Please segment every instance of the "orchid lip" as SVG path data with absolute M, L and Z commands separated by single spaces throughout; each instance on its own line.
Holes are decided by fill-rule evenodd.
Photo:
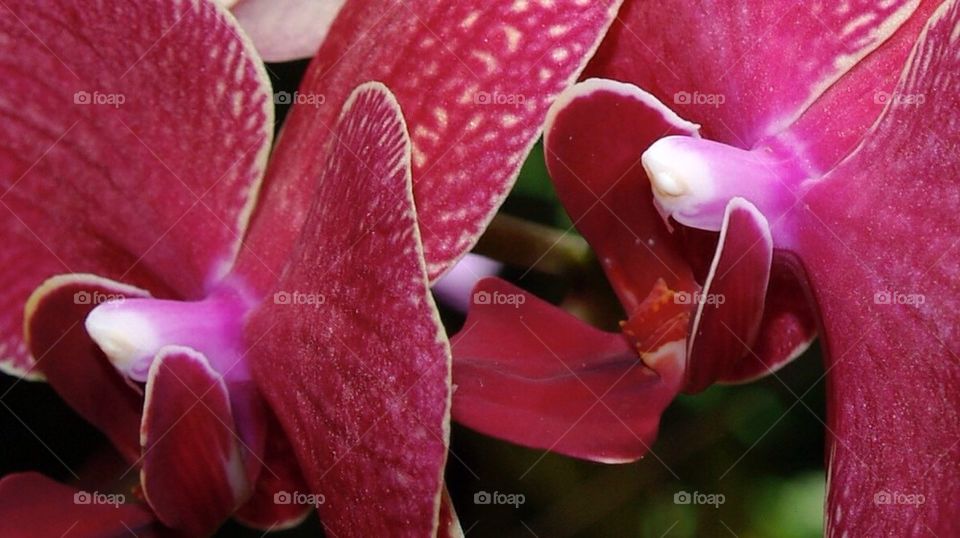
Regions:
M 191 348 L 207 356 L 213 368 L 221 375 L 231 380 L 249 379 L 250 375 L 247 365 L 242 359 L 242 330 L 245 317 L 254 303 L 237 290 L 229 287 L 223 287 L 201 301 L 180 301 L 145 298 L 114 300 L 103 303 L 92 310 L 84 322 L 88 333 L 118 371 L 137 382 L 146 382 L 153 359 L 161 349 L 168 346 L 179 346 Z
M 650 181 L 656 205 L 664 218 L 672 217 L 681 224 L 709 231 L 720 231 L 727 203 L 736 196 L 750 201 L 769 219 L 774 219 L 788 210 L 796 199 L 795 188 L 804 177 L 795 169 L 793 160 L 784 158 L 764 148 L 749 151 L 713 141 L 686 136 L 668 136 L 655 142 L 643 153 L 641 161 Z

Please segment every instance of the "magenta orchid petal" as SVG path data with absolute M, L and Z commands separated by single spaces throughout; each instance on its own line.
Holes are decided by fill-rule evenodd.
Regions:
M 368 536 L 394 535 L 433 536 L 437 532 L 442 481 L 449 431 L 450 366 L 447 342 L 428 288 L 412 195 L 409 137 L 397 102 L 383 85 L 370 82 L 356 89 L 345 105 L 333 137 L 336 142 L 314 193 L 313 204 L 297 245 L 272 297 L 255 312 L 247 328 L 255 377 L 292 441 L 312 494 L 323 496 L 320 513 L 331 535 Z
M 133 535 L 144 538 L 169 536 L 146 506 L 127 501 L 132 495 L 113 493 L 85 491 L 62 484 L 37 473 L 19 473 L 5 476 L 0 481 L 0 535 L 6 538 L 33 538 L 41 536 L 54 536 L 99 537 Z
M 72 274 L 56 276 L 46 281 L 30 297 L 26 307 L 25 334 L 30 353 L 38 359 L 35 367 L 46 379 L 62 399 L 68 403 L 78 414 L 106 434 L 115 447 L 130 461 L 137 460 L 140 451 L 138 434 L 142 407 L 142 394 L 117 371 L 85 331 L 83 321 L 92 309 L 104 301 L 149 297 L 147 291 L 92 275 Z
M 803 197 L 808 205 L 794 217 L 800 225 L 793 246 L 808 273 L 821 314 L 828 357 L 829 491 L 826 522 L 831 535 L 960 535 L 960 473 L 956 462 L 960 462 L 960 337 L 957 332 L 960 290 L 955 272 L 960 262 L 955 233 L 960 225 L 957 210 L 957 180 L 960 176 L 956 148 L 960 142 L 960 60 L 957 43 L 960 27 L 960 3 L 944 2 L 925 28 L 900 79 L 897 95 L 925 95 L 922 107 L 890 101 L 882 117 L 854 152 Z
M 925 25 L 942 0 L 922 0 L 916 8 L 880 46 L 849 69 L 847 73 L 821 94 L 817 100 L 788 128 L 760 141 L 757 145 L 761 147 L 767 146 L 777 149 L 778 153 L 791 154 L 800 159 L 800 166 L 811 176 L 821 176 L 835 166 L 841 159 L 852 151 L 865 133 L 877 120 L 887 101 L 903 99 L 893 92 L 902 68 Z
M 835 81 L 891 36 L 917 7 L 917 1 L 899 0 L 881 3 L 859 0 L 837 10 L 837 3 L 828 1 L 700 0 L 675 0 L 667 2 L 627 2 L 586 73 L 590 75 L 632 82 L 655 94 L 685 116 L 703 124 L 706 137 L 747 149 L 764 136 L 777 133 L 790 124 Z
M 0 41 L 18 43 L 18 50 L 0 66 L 0 116 L 9 128 L 0 157 L 0 227 L 4 248 L 0 357 L 17 365 L 6 370 L 26 370 L 31 362 L 19 339 L 22 323 L 21 307 L 32 289 L 53 274 L 87 272 L 133 283 L 158 293 L 197 297 L 230 267 L 251 211 L 272 137 L 272 99 L 263 66 L 231 16 L 210 2 L 101 2 L 80 8 L 67 0 L 45 0 L 41 2 L 15 2 L 0 8 Z M 36 73 L 43 73 L 43 84 L 36 85 Z
M 142 459 L 141 479 L 144 495 L 159 519 L 170 527 L 187 532 L 194 537 L 211 534 L 251 494 L 237 437 L 232 427 L 233 419 L 227 387 L 219 375 L 210 366 L 204 356 L 190 349 L 171 346 L 160 351 L 149 372 L 141 431 Z
M 691 327 L 688 349 L 689 363 L 685 388 L 686 392 L 698 392 L 707 388 L 750 353 L 750 346 L 755 340 L 761 325 L 773 257 L 773 242 L 766 218 L 749 202 L 741 198 L 733 198 L 727 206 L 716 253 L 702 292 L 690 298 L 698 308 Z
M 764 303 L 762 323 L 749 353 L 720 375 L 719 381 L 726 383 L 743 383 L 755 380 L 776 372 L 806 351 L 816 336 L 817 322 L 812 307 L 808 301 L 806 290 L 792 268 L 782 260 L 778 260 L 775 252 L 768 290 Z
M 676 242 L 652 204 L 651 187 L 639 160 L 644 151 L 659 138 L 669 135 L 697 136 L 698 126 L 682 119 L 652 96 L 634 86 L 607 80 L 594 79 L 577 84 L 562 95 L 551 110 L 545 129 L 545 148 L 547 165 L 559 197 L 574 223 L 596 252 L 613 287 L 629 314 L 641 304 L 659 279 L 663 278 L 670 289 L 693 291 L 698 288 Z
M 253 225 L 239 265 L 253 281 L 274 282 L 308 212 L 313 182 L 324 170 L 326 153 L 320 149 L 336 145 L 330 137 L 340 107 L 354 87 L 369 80 L 381 80 L 396 94 L 411 129 L 413 173 L 416 198 L 429 274 L 434 281 L 470 249 L 512 186 L 523 161 L 539 135 L 547 110 L 555 96 L 575 80 L 616 14 L 621 0 L 526 2 L 499 0 L 487 3 L 427 1 L 414 4 L 396 0 L 359 0 L 346 3 L 307 73 L 298 98 L 275 149 L 260 209 Z
M 317 52 L 333 21 L 344 4 L 346 0 L 241 0 L 232 4 L 232 12 L 254 44 L 264 60 L 270 62 L 280 62 L 311 57 Z
M 633 461 L 645 455 L 656 436 L 660 415 L 682 385 L 685 356 L 683 342 L 655 342 L 648 367 L 623 335 L 599 331 L 560 309 L 504 281 L 492 278 L 481 281 L 474 293 L 475 300 L 463 329 L 452 339 L 455 384 L 453 415 L 456 421 L 478 431 L 522 445 L 605 463 Z

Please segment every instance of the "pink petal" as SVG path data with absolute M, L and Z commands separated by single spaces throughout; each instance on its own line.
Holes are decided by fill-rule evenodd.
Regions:
M 547 165 L 561 201 L 574 223 L 597 254 L 611 283 L 629 315 L 645 299 L 657 281 L 662 278 L 671 289 L 693 292 L 697 287 L 687 263 L 681 255 L 676 238 L 668 231 L 654 205 L 649 181 L 640 162 L 640 156 L 655 140 L 668 135 L 696 135 L 698 126 L 685 121 L 649 94 L 633 86 L 607 80 L 589 80 L 575 86 L 564 93 L 551 110 L 545 130 L 545 146 Z
M 252 208 L 272 135 L 272 101 L 263 67 L 229 15 L 209 3 L 104 1 L 79 8 L 67 0 L 45 0 L 37 2 L 14 2 L 0 8 L 0 40 L 17 49 L 0 67 L 0 115 L 6 131 L 0 150 L 0 216 L 4 291 L 0 301 L 3 358 L 17 360 L 20 370 L 29 367 L 29 359 L 19 346 L 22 321 L 20 310 L 31 290 L 53 274 L 89 272 L 136 284 L 162 294 L 175 293 L 195 298 L 230 265 Z
M 960 359 L 959 280 L 960 252 L 956 248 L 956 232 L 960 227 L 957 198 L 960 166 L 956 151 L 960 139 L 960 56 L 957 52 L 960 4 L 948 1 L 940 7 L 917 44 L 896 90 L 901 95 L 925 95 L 922 107 L 890 102 L 881 118 L 854 153 L 813 188 L 804 199 L 809 205 L 795 216 L 800 229 L 795 247 L 810 277 L 821 314 L 828 357 L 829 491 L 826 522 L 832 535 L 960 536 L 960 471 Z
M 664 2 L 628 2 L 587 70 L 588 75 L 633 82 L 669 104 L 682 115 L 703 124 L 705 137 L 748 149 L 763 136 L 773 134 L 789 125 L 838 78 L 888 38 L 917 6 L 915 1 L 903 0 L 881 3 L 865 0 L 848 3 L 843 10 L 833 1 L 695 0 L 672 0 Z
M 751 351 L 720 376 L 720 381 L 727 383 L 741 383 L 756 380 L 779 370 L 806 351 L 816 336 L 817 320 L 809 303 L 806 290 L 794 272 L 784 261 L 778 261 L 775 253 L 767 294 L 764 302 L 763 319 L 756 338 L 751 344 Z
M 92 309 L 105 301 L 134 297 L 149 297 L 149 292 L 93 275 L 70 274 L 54 277 L 45 282 L 31 296 L 26 308 L 25 331 L 30 353 L 38 359 L 35 368 L 41 372 L 61 398 L 85 419 L 106 434 L 115 447 L 130 461 L 136 460 L 141 452 L 138 434 L 143 403 L 141 394 L 122 377 L 87 334 L 83 322 Z
M 141 482 L 145 496 L 159 519 L 169 526 L 196 536 L 208 535 L 216 529 L 250 493 L 236 434 L 232 428 L 233 420 L 227 388 L 221 378 L 209 365 L 205 357 L 189 349 L 170 346 L 161 350 L 151 368 L 146 388 L 146 398 L 141 429 L 142 459 Z
M 447 450 L 450 366 L 446 340 L 428 289 L 411 189 L 409 141 L 397 102 L 383 85 L 371 83 L 360 86 L 346 103 L 334 136 L 336 144 L 313 197 L 314 203 L 276 293 L 299 294 L 300 299 L 267 301 L 252 318 L 248 331 L 255 377 L 287 432 L 313 495 L 324 495 L 325 502 L 319 506 L 323 522 L 333 536 L 433 535 L 437 532 L 443 469 Z
M 473 245 L 511 187 L 523 161 L 538 136 L 547 111 L 555 96 L 574 81 L 614 16 L 621 0 L 530 2 L 499 0 L 481 3 L 432 0 L 414 3 L 394 0 L 356 0 L 343 8 L 308 72 L 300 92 L 306 102 L 294 106 L 274 154 L 263 203 L 247 244 L 250 252 L 240 260 L 246 274 L 270 287 L 298 233 L 308 211 L 313 180 L 324 170 L 330 133 L 341 105 L 356 85 L 372 79 L 384 82 L 395 92 L 411 129 L 414 186 L 430 279 L 440 276 Z
M 676 394 L 683 380 L 683 340 L 671 346 L 659 341 L 654 347 L 664 354 L 655 371 L 644 364 L 638 354 L 622 335 L 599 331 L 563 311 L 497 278 L 481 280 L 474 293 L 474 302 L 463 329 L 452 340 L 455 385 L 453 415 L 456 421 L 482 433 L 527 446 L 606 463 L 633 461 L 646 454 L 656 435 L 660 414 Z
M 6 476 L 0 482 L 0 535 L 7 538 L 64 537 L 96 537 L 134 535 L 144 538 L 166 536 L 147 507 L 132 502 L 132 495 L 84 491 L 58 483 L 38 473 L 20 473 Z M 93 502 L 93 495 L 106 502 Z M 106 503 L 114 500 L 116 504 Z
M 727 205 L 716 253 L 702 292 L 696 296 L 689 296 L 698 307 L 692 326 L 689 347 L 689 362 L 685 390 L 689 392 L 698 392 L 707 388 L 749 353 L 761 325 L 773 254 L 773 242 L 768 224 L 764 216 L 749 202 L 741 198 L 734 198 Z
M 346 0 L 241 0 L 232 7 L 232 11 L 264 60 L 270 62 L 280 62 L 311 57 L 317 52 L 333 21 Z

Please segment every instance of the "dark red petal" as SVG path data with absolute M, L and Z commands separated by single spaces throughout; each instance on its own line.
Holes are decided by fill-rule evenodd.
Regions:
M 88 492 L 58 483 L 38 473 L 20 473 L 6 476 L 0 482 L 0 536 L 7 538 L 64 537 L 90 538 L 130 536 L 132 534 L 144 538 L 166 536 L 149 510 L 144 506 L 132 502 L 132 495 L 123 495 L 101 492 Z M 95 493 L 102 502 L 92 502 Z M 111 505 L 105 501 L 117 501 Z
M 143 401 L 142 395 L 118 372 L 88 335 L 84 327 L 84 320 L 92 309 L 107 300 L 135 297 L 150 297 L 146 291 L 93 275 L 72 274 L 56 276 L 43 283 L 31 296 L 26 308 L 25 334 L 30 353 L 37 358 L 36 369 L 41 372 L 61 398 L 86 420 L 105 433 L 117 449 L 130 461 L 136 460 L 140 454 L 139 431 Z
M 790 125 L 810 103 L 862 58 L 889 37 L 917 6 L 912 0 L 896 0 L 884 3 L 862 0 L 845 4 L 842 10 L 831 0 L 671 0 L 663 2 L 627 2 L 586 73 L 590 76 L 600 76 L 634 83 L 662 99 L 685 116 L 703 124 L 706 137 L 748 149 L 764 135 L 771 135 Z
M 454 420 L 480 432 L 526 446 L 543 449 L 585 459 L 610 463 L 632 461 L 644 456 L 656 435 L 660 415 L 679 389 L 683 377 L 684 341 L 665 347 L 662 341 L 652 348 L 667 351 L 652 371 L 622 335 L 599 331 L 558 308 L 496 278 L 481 280 L 474 292 L 474 302 L 463 329 L 452 340 L 455 386 L 453 412 Z
M 932 18 L 910 59 L 896 92 L 902 95 L 924 95 L 922 107 L 890 102 L 880 120 L 851 156 L 810 190 L 804 200 L 810 205 L 796 216 L 799 229 L 796 249 L 809 275 L 821 314 L 828 357 L 829 491 L 826 523 L 832 535 L 960 536 L 960 358 L 960 280 L 956 277 L 960 261 L 956 232 L 960 227 L 958 200 L 960 126 L 960 57 L 956 43 L 960 34 L 960 3 L 946 1 Z
M 271 416 L 268 425 L 265 450 L 262 467 L 252 495 L 246 503 L 237 510 L 235 518 L 247 525 L 261 529 L 275 531 L 294 527 L 307 517 L 314 506 L 292 503 L 277 502 L 285 495 L 308 491 L 289 441 L 283 434 L 275 418 Z
M 436 533 L 448 436 L 449 382 L 450 369 L 447 343 L 428 289 L 411 189 L 409 141 L 398 103 L 381 83 L 361 85 L 346 103 L 334 137 L 336 144 L 315 192 L 313 207 L 272 301 L 266 302 L 251 320 L 248 331 L 255 376 L 291 440 L 313 494 L 325 496 L 319 511 L 332 536 L 432 536 Z
M 241 263 L 247 273 L 258 272 L 271 286 L 282 266 L 282 260 L 294 242 L 309 208 L 313 182 L 325 167 L 331 132 L 340 107 L 354 87 L 369 80 L 383 81 L 396 94 L 410 128 L 415 192 L 429 274 L 436 279 L 473 245 L 513 184 L 524 158 L 539 135 L 547 110 L 555 96 L 575 80 L 615 15 L 621 0 L 522 2 L 503 0 L 476 2 L 354 0 L 343 8 L 308 72 L 300 91 L 306 103 L 294 106 L 271 162 L 263 203 L 248 242 L 250 252 Z
M 229 267 L 245 228 L 266 159 L 272 132 L 272 101 L 262 65 L 230 16 L 210 2 L 134 2 L 111 0 L 80 6 L 70 0 L 44 0 L 33 2 L 11 2 L 0 7 L 0 40 L 17 50 L 0 64 L 0 119 L 5 128 L 0 150 L 0 263 L 4 285 L 0 301 L 0 356 L 28 366 L 30 358 L 16 350 L 21 341 L 22 307 L 31 290 L 51 275 L 63 273 L 95 273 L 164 293 L 196 297 Z
M 720 376 L 720 381 L 727 383 L 741 383 L 755 380 L 777 371 L 802 354 L 810 345 L 816 336 L 817 321 L 804 286 L 795 274 L 793 269 L 783 260 L 779 260 L 775 251 L 767 294 L 764 302 L 763 319 L 756 338 L 751 344 L 751 351 Z
M 209 365 L 204 356 L 190 349 L 170 346 L 162 349 L 151 367 L 146 387 L 146 398 L 141 430 L 142 454 L 141 483 L 145 496 L 159 519 L 169 526 L 196 536 L 210 535 L 250 493 L 237 437 L 233 429 L 233 420 L 227 388 L 220 377 Z
M 605 80 L 589 80 L 575 86 L 564 93 L 551 110 L 545 130 L 545 146 L 547 166 L 562 203 L 577 227 L 596 252 L 618 296 L 630 315 L 646 297 L 661 277 L 672 290 L 687 291 L 697 289 L 688 265 L 681 255 L 675 238 L 671 235 L 654 206 L 650 183 L 640 162 L 640 156 L 655 140 L 668 135 L 696 135 L 697 126 L 683 120 L 650 95 L 633 86 Z
M 693 322 L 689 344 L 689 365 L 684 391 L 697 392 L 704 390 L 733 367 L 740 360 L 748 354 L 761 326 L 773 255 L 773 242 L 767 220 L 752 204 L 741 198 L 734 198 L 727 205 L 716 253 L 702 292 L 696 295 L 678 296 L 689 298 L 698 308 Z

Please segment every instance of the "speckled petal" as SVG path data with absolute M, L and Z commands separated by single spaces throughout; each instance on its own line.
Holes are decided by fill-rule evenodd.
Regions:
M 229 267 L 250 214 L 272 135 L 272 101 L 263 66 L 231 16 L 208 0 L 139 1 L 111 0 L 80 5 L 69 0 L 44 0 L 33 2 L 8 2 L 0 8 L 0 45 L 10 51 L 0 68 L 0 120 L 4 132 L 0 146 L 0 264 L 4 285 L 0 300 L 0 354 L 9 370 L 27 371 L 32 360 L 21 347 L 22 307 L 31 291 L 48 277 L 64 273 L 94 273 L 149 289 L 158 295 L 198 296 Z
M 273 294 L 252 317 L 247 329 L 255 377 L 292 441 L 312 495 L 323 495 L 320 517 L 332 536 L 433 536 L 437 533 L 449 428 L 450 369 L 448 345 L 428 288 L 412 195 L 409 141 L 398 104 L 383 84 L 369 83 L 357 88 L 345 106 L 334 135 L 336 143 L 323 173 L 315 177 L 314 202 L 283 276 Z
M 931 20 L 913 52 L 895 92 L 924 97 L 924 103 L 889 102 L 880 120 L 850 157 L 814 186 L 804 199 L 806 206 L 795 216 L 799 229 L 796 250 L 811 281 L 822 322 L 827 358 L 829 488 L 826 523 L 830 536 L 960 536 L 960 340 L 960 281 L 957 276 L 960 259 L 956 233 L 960 226 L 960 160 L 957 153 L 960 138 L 960 3 L 945 2 Z
M 621 0 L 556 0 L 549 2 L 495 0 L 486 2 L 427 0 L 414 3 L 404 0 L 359 0 L 346 3 L 309 69 L 275 151 L 267 179 L 260 217 L 255 220 L 241 265 L 253 280 L 273 283 L 309 209 L 312 183 L 324 168 L 338 111 L 354 87 L 369 80 L 382 81 L 395 93 L 411 131 L 414 188 L 429 273 L 433 281 L 471 248 L 511 187 L 527 154 L 539 135 L 548 108 L 558 94 L 576 79 L 615 15 Z

